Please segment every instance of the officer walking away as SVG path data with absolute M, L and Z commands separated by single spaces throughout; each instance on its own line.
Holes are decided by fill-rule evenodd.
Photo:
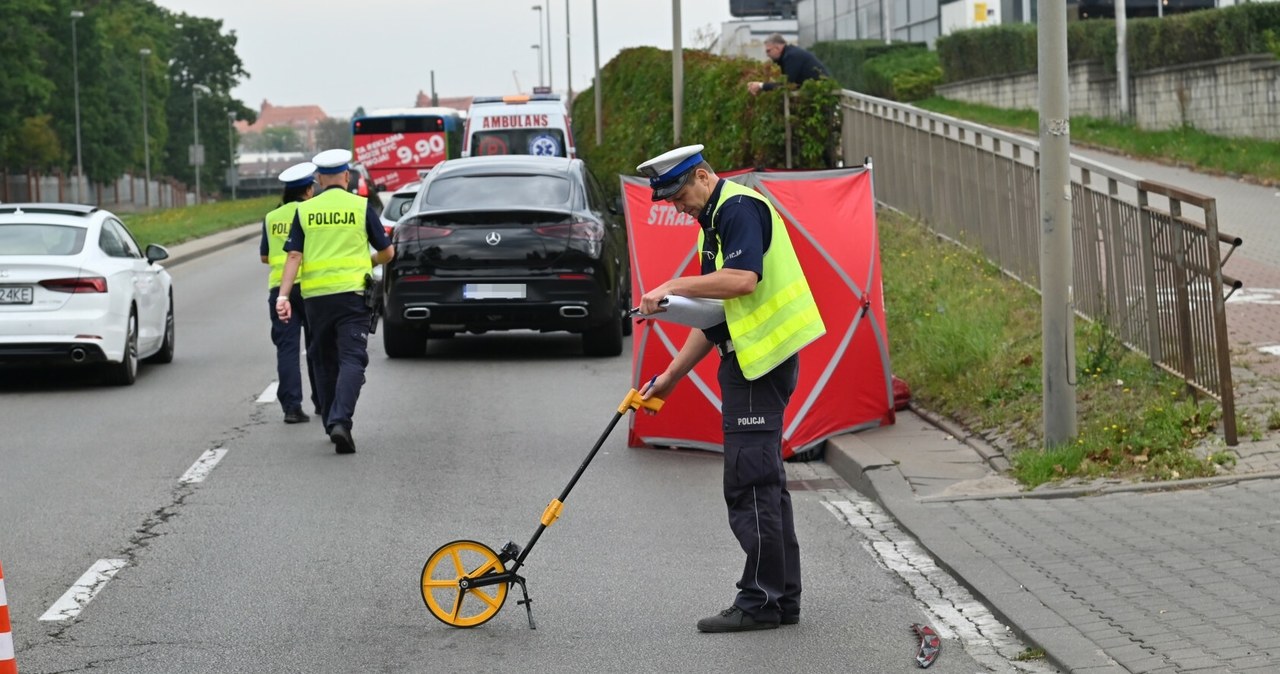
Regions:
M 798 87 L 806 81 L 823 77 L 830 77 L 830 72 L 811 52 L 795 45 L 788 45 L 784 37 L 778 33 L 774 33 L 766 38 L 764 45 L 767 56 L 779 66 L 788 83 Z M 782 83 L 753 81 L 748 83 L 748 91 L 753 95 L 780 87 Z
M 300 290 L 304 271 L 299 267 L 288 297 L 292 306 L 297 308 L 293 319 L 287 322 L 280 319 L 275 308 L 287 256 L 283 248 L 299 204 L 313 196 L 316 165 L 309 161 L 290 166 L 277 177 L 284 184 L 280 206 L 268 213 L 264 219 L 260 248 L 260 261 L 270 265 L 269 282 L 269 306 L 271 322 L 271 337 L 276 349 L 278 386 L 277 398 L 283 409 L 285 423 L 291 424 L 307 422 L 311 419 L 302 409 L 303 400 L 299 358 L 304 330 L 308 341 L 311 334 Z M 308 349 L 306 360 L 313 407 L 318 413 L 319 405 L 311 354 Z
M 299 205 L 283 248 L 288 254 L 275 306 L 280 319 L 288 321 L 294 312 L 289 298 L 298 270 L 305 260 L 306 274 L 301 292 L 312 335 L 307 349 L 313 358 L 324 427 L 339 454 L 355 453 L 355 444 L 352 434 L 353 417 L 368 362 L 367 348 L 371 311 L 363 296 L 374 266 L 392 261 L 395 251 L 381 224 L 378 213 L 365 198 L 346 191 L 352 153 L 344 148 L 322 151 L 313 158 L 318 170 L 319 194 Z
M 723 489 L 730 527 L 747 556 L 735 599 L 729 608 L 696 623 L 702 632 L 733 632 L 774 628 L 799 622 L 801 587 L 799 549 L 781 453 L 783 414 L 798 381 L 798 351 L 826 333 L 824 325 L 779 213 L 762 195 L 747 187 L 719 178 L 702 156 L 702 144 L 675 149 L 640 164 L 636 170 L 649 178 L 653 201 L 667 201 L 700 223 L 701 275 L 672 278 L 643 294 L 639 310 L 647 315 L 664 310 L 658 304 L 667 295 L 724 300 L 725 322 L 705 330 L 693 330 L 668 367 L 640 391 L 646 397 L 667 397 L 681 379 L 713 350 L 719 354 L 718 379 L 721 391 L 724 438 Z

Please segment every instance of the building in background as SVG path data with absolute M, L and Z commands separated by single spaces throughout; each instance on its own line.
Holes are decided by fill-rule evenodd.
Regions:
M 243 121 L 237 121 L 235 126 L 243 147 L 253 147 L 246 137 L 256 134 L 260 135 L 266 133 L 268 129 L 279 128 L 291 129 L 296 134 L 301 147 L 295 149 L 302 152 L 314 154 L 317 150 L 316 131 L 320 123 L 328 117 L 319 106 L 313 105 L 289 106 L 275 106 L 264 100 L 261 105 L 257 121 L 251 125 Z

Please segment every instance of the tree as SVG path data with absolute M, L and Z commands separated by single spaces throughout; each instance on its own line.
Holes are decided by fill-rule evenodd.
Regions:
M 18 129 L 11 146 L 15 158 L 14 163 L 7 165 L 14 168 L 44 172 L 52 170 L 62 165 L 67 160 L 58 136 L 54 130 L 50 114 L 44 114 L 24 119 Z
M 352 148 L 352 133 L 350 119 L 326 118 L 319 123 L 316 130 L 316 143 L 319 148 Z
M 164 168 L 167 173 L 194 184 L 195 168 L 188 163 L 188 147 L 195 142 L 195 117 L 199 118 L 199 140 L 205 150 L 201 176 L 211 176 L 210 185 L 219 185 L 230 163 L 230 150 L 219 151 L 215 148 L 229 148 L 234 141 L 228 113 L 235 113 L 236 118 L 252 120 L 256 115 L 240 101 L 231 97 L 230 92 L 241 79 L 248 76 L 235 50 L 237 39 L 234 31 L 222 34 L 222 21 L 181 14 L 171 16 L 175 28 L 171 31 L 168 76 L 171 94 L 167 100 L 166 117 L 170 132 L 166 147 L 167 159 Z
M 47 113 L 50 100 L 57 87 L 47 74 L 51 55 L 57 61 L 58 43 L 47 28 L 52 22 L 53 6 L 43 0 L 0 0 L 0 48 L 0 63 L 5 64 L 0 70 L 0 166 L 17 169 L 23 167 L 28 159 L 14 144 L 20 139 L 28 115 L 32 113 Z
M 304 150 L 302 138 L 294 128 L 286 126 L 274 126 L 265 128 L 261 134 L 263 149 L 267 151 L 282 152 L 300 152 Z

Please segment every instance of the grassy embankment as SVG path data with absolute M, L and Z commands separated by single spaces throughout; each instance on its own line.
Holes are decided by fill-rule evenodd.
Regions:
M 1155 480 L 1214 475 L 1218 464 L 1233 462 L 1233 456 L 1207 440 L 1219 431 L 1220 407 L 1212 400 L 1193 403 L 1178 380 L 1151 366 L 1144 357 L 1128 352 L 1108 330 L 1082 320 L 1076 324 L 1077 395 L 1079 428 L 1077 440 L 1062 447 L 1043 449 L 1040 302 L 1038 294 L 1005 276 L 981 257 L 930 235 L 923 227 L 898 213 L 880 212 L 883 275 L 895 373 L 913 385 L 913 397 L 921 405 L 960 422 L 1013 453 L 1014 475 L 1028 488 L 1062 478 L 1122 477 Z M 1150 132 L 1103 120 L 1073 118 L 1071 142 L 1270 184 L 1280 183 L 1280 144 L 1217 137 L 1190 129 Z M 934 98 L 920 103 L 920 107 L 988 125 L 1036 134 L 1038 117 L 1034 111 L 1012 111 Z M 1239 420 L 1241 437 L 1259 433 L 1259 424 L 1280 428 L 1280 411 L 1261 421 Z
M 261 222 L 265 214 L 279 204 L 279 196 L 266 196 L 252 199 L 227 200 L 197 206 L 166 209 L 133 214 L 119 214 L 141 245 L 153 243 L 170 246 L 250 223 Z

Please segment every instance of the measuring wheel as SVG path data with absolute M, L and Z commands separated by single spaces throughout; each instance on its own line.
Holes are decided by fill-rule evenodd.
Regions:
M 421 580 L 423 598 L 429 611 L 439 620 L 454 627 L 475 627 L 493 618 L 503 608 L 508 592 L 508 582 L 473 587 L 471 581 L 486 574 L 499 574 L 505 571 L 504 563 L 492 549 L 481 543 L 469 540 L 456 540 L 443 545 L 430 555 L 423 568 Z

